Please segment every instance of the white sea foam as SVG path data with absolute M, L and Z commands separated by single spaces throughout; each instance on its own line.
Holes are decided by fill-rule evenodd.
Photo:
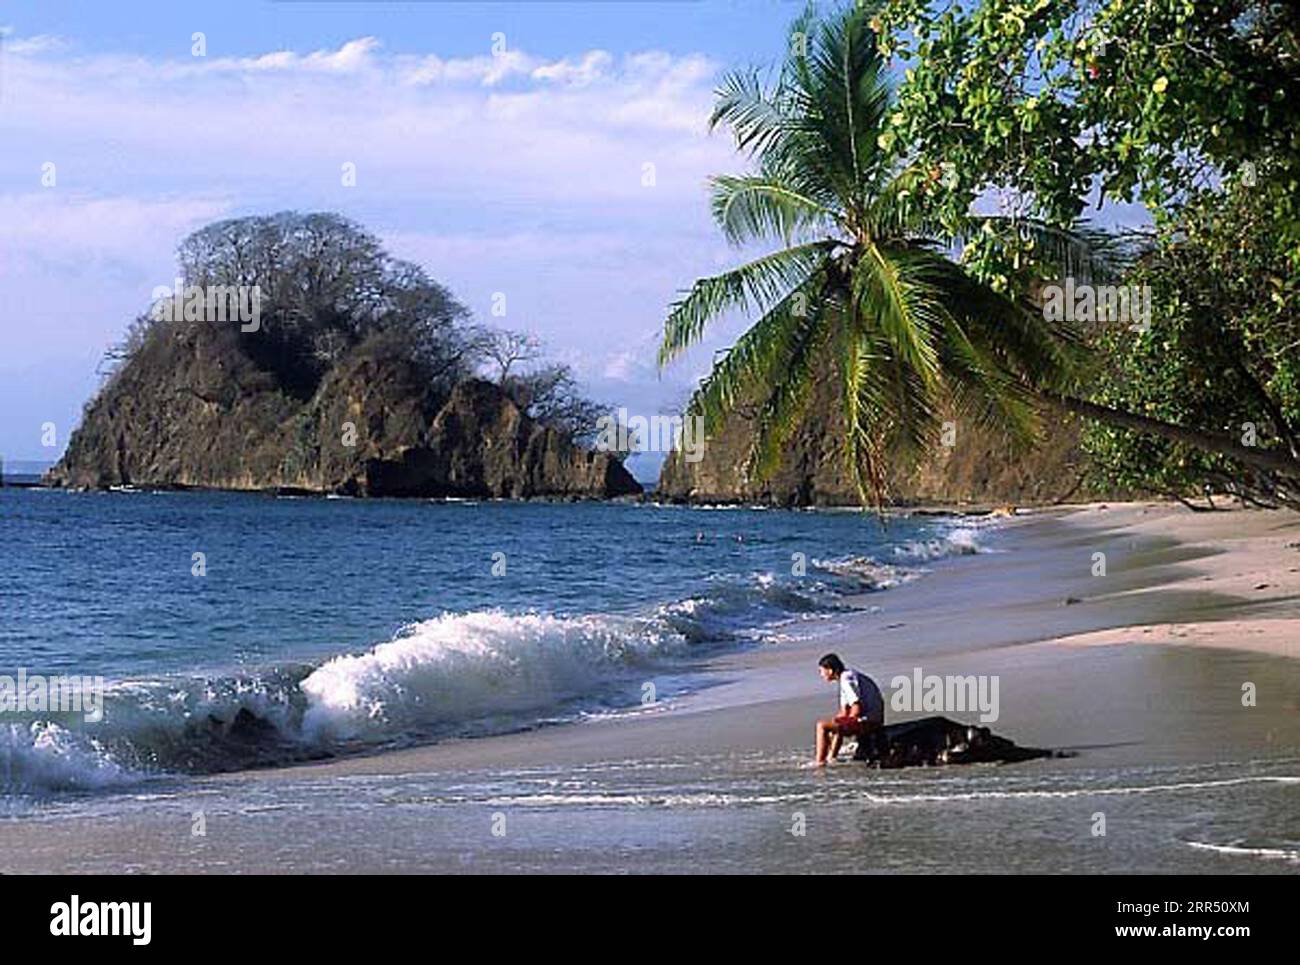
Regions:
M 676 633 L 658 630 L 647 621 L 605 616 L 567 618 L 538 614 L 510 615 L 496 610 L 440 617 L 409 626 L 398 638 L 362 654 L 332 658 L 300 684 L 310 703 L 303 721 L 303 735 L 311 740 L 372 739 L 411 729 L 428 729 L 461 721 L 534 712 L 577 698 L 598 694 L 602 688 L 657 659 L 685 650 L 685 640 Z
M 940 536 L 926 540 L 911 540 L 895 546 L 893 551 L 896 558 L 910 562 L 926 562 L 958 556 L 972 555 L 987 552 L 980 538 L 980 529 L 969 525 L 959 525 L 945 532 Z
M 1254 847 L 1249 847 L 1238 845 L 1218 845 L 1210 843 L 1194 841 L 1186 841 L 1187 845 L 1193 848 L 1229 855 L 1252 857 L 1270 860 L 1281 860 L 1293 863 L 1300 864 L 1300 848 Z
M 103 745 L 54 723 L 41 721 L 28 724 L 11 724 L 0 727 L 0 773 L 4 778 L 4 785 L 10 792 L 73 791 L 97 790 L 137 783 L 142 776 L 116 762 Z
M 871 590 L 885 590 L 910 582 L 921 575 L 919 570 L 899 565 L 881 562 L 870 556 L 860 556 L 831 560 L 812 560 L 813 565 L 828 572 L 857 581 L 863 588 Z
M 57 722 L 28 719 L 0 730 L 0 792 L 17 793 L 117 786 L 159 773 L 208 772 L 292 762 L 346 749 L 345 743 L 377 744 L 506 731 L 619 707 L 635 706 L 644 683 L 675 673 L 672 661 L 700 643 L 715 644 L 747 634 L 755 621 L 770 622 L 819 607 L 818 602 L 762 574 L 752 578 L 712 582 L 700 597 L 661 606 L 640 618 L 605 614 L 569 617 L 490 610 L 446 615 L 406 627 L 396 638 L 361 653 L 336 656 L 319 666 L 285 665 L 225 675 L 115 681 L 106 688 L 104 721 L 93 729 L 63 727 Z
M 871 591 L 888 589 L 913 581 L 924 573 L 923 564 L 949 558 L 988 552 L 980 536 L 980 528 L 962 524 L 929 539 L 905 541 L 892 546 L 892 560 L 884 561 L 871 556 L 854 556 L 837 559 L 812 561 L 814 566 L 837 575 L 858 581 Z
M 1066 790 L 987 790 L 938 794 L 930 793 L 890 795 L 865 794 L 865 798 L 873 803 L 887 805 L 921 803 L 967 802 L 989 800 L 1044 799 L 1062 799 L 1171 793 L 1222 788 L 1235 786 L 1268 784 L 1291 785 L 1300 784 L 1300 777 L 1282 776 L 1256 776 L 1250 777 L 1144 785 L 1085 787 Z

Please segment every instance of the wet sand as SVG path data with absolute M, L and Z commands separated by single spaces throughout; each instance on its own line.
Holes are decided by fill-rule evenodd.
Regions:
M 606 718 L 306 766 L 158 783 L 130 794 L 67 800 L 28 817 L 0 820 L 0 870 L 11 872 L 511 872 L 938 872 L 953 871 L 1298 873 L 1300 865 L 1300 516 L 1240 511 L 1199 515 L 1167 505 L 1128 504 L 1037 513 L 1008 520 L 994 541 L 1000 551 L 936 563 L 921 580 L 857 600 L 863 611 L 798 627 L 806 637 L 701 661 L 708 685 L 687 696 Z M 816 676 L 816 657 L 829 649 L 874 676 L 885 691 L 896 674 L 998 675 L 1000 707 L 992 729 L 1023 744 L 1067 750 L 1074 756 L 1015 765 L 873 771 L 846 761 L 821 772 L 807 769 L 814 720 L 833 711 L 836 693 Z M 1105 575 L 1093 575 L 1097 553 L 1105 553 Z

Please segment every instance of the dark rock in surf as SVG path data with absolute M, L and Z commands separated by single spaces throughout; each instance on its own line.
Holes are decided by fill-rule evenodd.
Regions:
M 1063 755 L 1050 750 L 1020 746 L 1009 740 L 992 733 L 989 728 L 961 723 L 947 718 L 934 716 L 886 726 L 859 741 L 853 759 L 881 768 L 979 763 L 1011 763 Z
M 258 717 L 245 708 L 240 708 L 226 731 L 226 736 L 236 740 L 251 742 L 269 740 L 278 736 L 278 731 L 271 722 Z

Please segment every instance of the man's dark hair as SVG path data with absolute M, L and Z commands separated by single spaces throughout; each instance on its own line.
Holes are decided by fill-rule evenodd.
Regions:
M 819 660 L 819 666 L 828 669 L 837 674 L 843 673 L 845 666 L 840 657 L 834 653 L 828 653 Z

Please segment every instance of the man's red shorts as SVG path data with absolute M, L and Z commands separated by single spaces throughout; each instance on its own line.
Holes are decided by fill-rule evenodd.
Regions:
M 849 716 L 841 716 L 834 718 L 833 722 L 838 733 L 844 736 L 857 736 L 860 732 L 865 722 L 861 718 L 857 718 Z

